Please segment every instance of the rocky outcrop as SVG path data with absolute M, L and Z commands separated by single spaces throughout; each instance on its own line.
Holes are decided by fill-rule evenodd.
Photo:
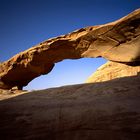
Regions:
M 110 61 L 108 62 L 97 69 L 98 70 L 94 72 L 86 81 L 86 83 L 99 82 L 111 80 L 117 78 L 129 76 L 133 76 L 136 75 L 134 76 L 140 75 L 140 66 L 131 66 L 120 63 L 114 62 L 110 62 Z
M 60 36 L 55 38 L 49 39 L 27 50 L 16 55 L 7 61 L 0 65 L 0 88 L 5 88 L 7 89 L 16 86 L 20 89 L 25 86 L 33 79 L 43 74 L 46 74 L 50 72 L 56 63 L 65 59 L 78 59 L 84 57 L 103 57 L 109 60 L 125 63 L 133 65 L 139 65 L 140 63 L 140 9 L 139 9 L 131 13 L 125 17 L 114 22 L 103 25 L 97 26 L 93 26 L 80 29 L 68 34 Z
M 21 95 L 17 95 L 11 98 L 11 94 L 9 95 L 9 99 L 3 100 L 0 103 L 0 139 L 3 140 L 140 140 L 140 76 L 135 77 L 130 77 L 112 80 L 107 82 L 87 84 L 80 85 L 68 86 L 52 89 L 43 90 L 39 91 L 34 91 L 29 93 L 25 93 Z

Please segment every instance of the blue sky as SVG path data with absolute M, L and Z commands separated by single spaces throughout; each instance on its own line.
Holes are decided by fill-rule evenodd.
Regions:
M 140 0 L 0 0 L 0 61 L 4 61 L 8 59 L 12 56 L 33 46 L 49 38 L 68 33 L 79 28 L 93 25 L 97 25 L 102 24 L 116 20 L 126 15 L 136 9 L 140 7 Z M 88 59 L 84 59 L 76 60 L 66 60 L 59 63 L 55 67 L 52 72 L 47 75 L 37 78 L 30 83 L 25 89 L 39 89 L 69 84 L 73 84 L 80 83 L 84 82 L 89 75 L 97 69 L 98 67 L 107 61 L 103 59 Z

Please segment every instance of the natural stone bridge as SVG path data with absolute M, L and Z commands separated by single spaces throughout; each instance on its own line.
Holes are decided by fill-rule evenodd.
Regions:
M 14 56 L 10 59 L 0 64 L 0 88 L 9 89 L 16 86 L 20 89 L 28 84 L 32 80 L 40 75 L 49 73 L 57 62 L 59 62 L 65 59 L 77 59 L 85 57 L 93 58 L 98 57 L 103 57 L 109 60 L 124 63 L 131 65 L 140 65 L 140 8 L 126 16 L 114 22 L 103 25 L 86 27 L 87 28 L 82 28 L 71 33 L 54 38 L 50 39 L 39 44 L 29 49 Z

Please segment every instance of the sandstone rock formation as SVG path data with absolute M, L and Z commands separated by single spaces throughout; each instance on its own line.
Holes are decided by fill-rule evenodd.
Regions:
M 140 8 L 132 13 L 114 22 L 103 25 L 97 26 L 93 26 L 80 29 L 68 34 L 60 36 L 55 38 L 49 39 L 29 49 L 14 56 L 10 59 L 0 65 L 0 88 L 9 89 L 16 86 L 20 89 L 25 86 L 33 79 L 43 74 L 46 74 L 50 72 L 56 63 L 65 59 L 78 59 L 84 57 L 103 57 L 109 60 L 125 63 L 133 65 L 140 65 Z
M 129 76 L 139 75 L 140 73 L 140 66 L 131 66 L 115 62 L 112 62 L 110 61 L 108 62 L 97 69 L 97 71 L 94 71 L 96 72 L 92 74 L 86 81 L 86 83 L 99 82 L 111 80 L 117 78 Z
M 140 140 L 140 76 L 135 77 L 123 78 L 112 80 L 107 82 L 87 84 L 80 85 L 68 86 L 52 89 L 31 92 L 20 95 L 4 100 L 0 101 L 0 139 L 3 140 Z

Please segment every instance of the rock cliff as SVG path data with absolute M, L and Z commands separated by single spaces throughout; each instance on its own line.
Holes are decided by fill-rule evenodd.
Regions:
M 78 59 L 84 57 L 103 57 L 109 60 L 114 61 L 125 63 L 132 65 L 140 65 L 140 8 L 126 16 L 114 22 L 103 25 L 86 27 L 75 31 L 71 33 L 54 38 L 49 39 L 29 49 L 14 56 L 10 59 L 4 62 L 0 66 L 0 88 L 10 89 L 15 86 L 16 86 L 20 89 L 28 84 L 32 80 L 40 75 L 49 73 L 57 62 L 61 61 L 65 59 Z
M 108 62 L 100 67 L 101 68 L 96 69 L 98 70 L 94 72 L 96 73 L 93 73 L 86 81 L 86 83 L 97 82 L 99 82 L 111 80 L 117 78 L 129 76 L 133 76 L 136 75 L 134 76 L 140 75 L 140 66 L 131 66 L 120 63 L 114 62 L 110 62 L 110 61 Z

